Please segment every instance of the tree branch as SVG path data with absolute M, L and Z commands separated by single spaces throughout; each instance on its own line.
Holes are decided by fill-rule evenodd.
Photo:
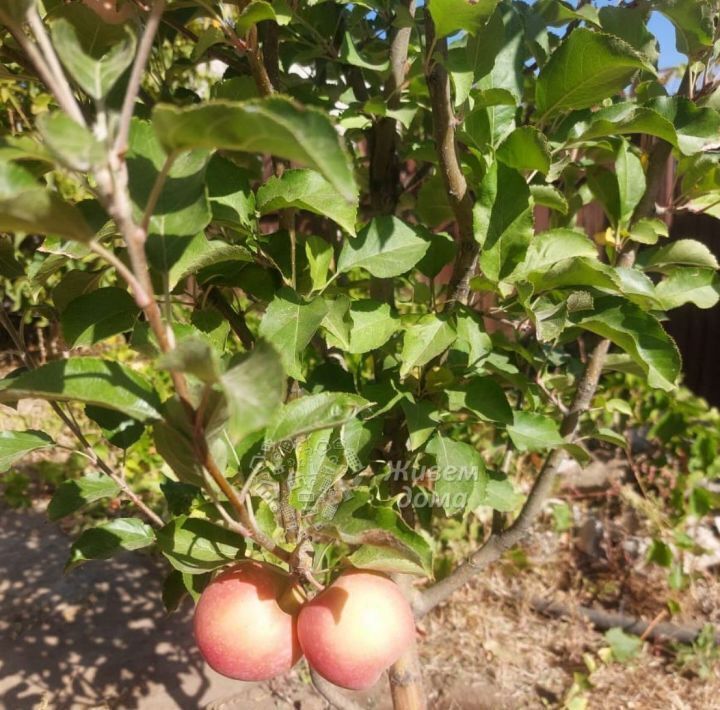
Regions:
M 670 623 L 659 623 L 649 622 L 637 617 L 581 606 L 566 606 L 558 602 L 534 597 L 530 602 L 530 606 L 537 612 L 548 616 L 570 618 L 581 616 L 585 618 L 597 628 L 601 630 L 619 627 L 628 633 L 659 641 L 670 640 L 684 644 L 691 644 L 696 641 L 703 627 L 690 625 L 682 626 Z M 715 634 L 716 643 L 720 644 L 720 633 Z
M 443 63 L 432 56 L 433 47 L 445 55 L 447 51 L 446 39 L 436 40 L 434 24 L 429 12 L 425 14 L 427 51 L 426 61 L 427 71 L 426 80 L 430 94 L 435 141 L 440 170 L 450 204 L 457 222 L 459 237 L 458 249 L 448 290 L 450 303 L 467 304 L 470 288 L 469 283 L 476 270 L 479 246 L 474 237 L 473 215 L 473 197 L 460 164 L 459 153 L 456 139 L 455 118 L 452 103 L 450 77 Z
M 134 111 L 136 101 L 145 69 L 152 47 L 165 7 L 165 0 L 154 0 L 143 34 L 141 38 L 129 80 L 120 115 L 117 135 L 115 143 L 115 149 L 117 153 L 122 154 L 126 151 L 131 121 Z
M 311 667 L 310 672 L 313 685 L 316 691 L 327 701 L 331 708 L 335 708 L 338 710 L 362 710 L 361 706 L 356 703 L 345 695 L 340 689 L 327 681 L 315 671 Z
M 73 95 L 68 86 L 67 91 L 62 82 L 56 79 L 47 62 L 35 43 L 28 38 L 21 27 L 4 11 L 0 9 L 0 21 L 7 27 L 22 49 L 27 55 L 41 79 L 48 89 L 55 97 L 60 107 L 70 116 L 82 125 L 85 125 L 85 120 Z
M 552 489 L 557 474 L 567 455 L 564 449 L 554 449 L 547 458 L 517 518 L 508 528 L 499 533 L 492 533 L 481 547 L 447 577 L 426 590 L 415 600 L 414 609 L 417 618 L 422 617 L 466 583 L 478 572 L 497 560 L 509 549 L 522 540 L 541 511 Z M 604 338 L 596 346 L 591 355 L 586 369 L 579 382 L 571 405 L 561 424 L 560 431 L 567 440 L 572 441 L 575 436 L 581 415 L 587 411 L 596 392 L 611 342 Z M 660 189 L 671 148 L 669 144 L 659 141 L 652 150 L 646 173 L 647 177 L 646 191 L 633 217 L 633 222 L 648 216 L 654 210 L 655 200 Z M 631 250 L 620 256 L 619 265 L 629 267 L 634 263 L 635 251 Z
M 243 311 L 238 312 L 233 308 L 219 289 L 216 287 L 210 290 L 208 297 L 209 302 L 225 317 L 234 333 L 237 335 L 243 346 L 247 351 L 253 348 L 255 340 L 254 336 L 247 325 Z

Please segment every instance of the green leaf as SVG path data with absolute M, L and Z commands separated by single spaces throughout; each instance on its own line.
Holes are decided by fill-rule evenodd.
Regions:
M 678 147 L 678 137 L 672 122 L 656 111 L 645 107 L 639 107 L 631 102 L 622 102 L 600 109 L 592 113 L 590 125 L 579 123 L 575 127 L 581 134 L 581 142 L 593 139 L 618 135 L 639 134 L 651 135 L 662 139 L 674 146 Z
M 65 273 L 58 284 L 52 290 L 52 299 L 55 306 L 61 314 L 69 304 L 69 303 L 79 297 L 87 294 L 98 288 L 100 282 L 105 274 L 105 270 L 91 271 L 82 271 L 77 269 L 73 269 Z
M 530 192 L 525 180 L 520 173 L 502 164 L 494 163 L 487 172 L 479 188 L 474 214 L 476 240 L 480 243 L 481 249 L 479 262 L 483 273 L 487 278 L 494 282 L 507 278 L 515 269 L 524 257 L 533 235 L 533 216 Z
M 687 98 L 675 96 L 676 97 L 659 97 L 651 102 L 650 107 L 674 125 L 677 135 L 677 143 L 680 149 L 684 154 L 689 155 L 710 149 L 720 147 L 720 114 L 712 108 L 698 106 Z
M 458 389 L 447 390 L 450 409 L 455 410 L 464 408 L 472 412 L 482 419 L 507 424 L 513 422 L 513 414 L 505 394 L 501 386 L 492 377 L 475 377 Z
M 423 445 L 432 435 L 437 427 L 440 418 L 440 414 L 436 406 L 431 402 L 427 400 L 420 400 L 416 402 L 411 401 L 407 398 L 403 398 L 401 403 L 409 436 L 409 451 L 415 451 Z
M 487 478 L 484 462 L 478 451 L 468 444 L 454 441 L 437 433 L 426 446 L 426 452 L 435 458 L 437 469 L 433 477 L 434 481 L 433 490 L 434 498 L 449 516 L 459 512 L 470 512 L 479 505 L 484 496 Z
M 498 0 L 478 0 L 474 3 L 467 0 L 429 0 L 429 7 L 430 13 L 435 24 L 436 37 L 441 38 L 463 30 L 473 34 L 482 28 L 498 4 Z
M 35 187 L 16 193 L 11 197 L 0 197 L 0 231 L 12 233 L 17 232 L 55 235 L 79 241 L 86 242 L 93 238 L 94 233 L 85 220 L 81 212 L 74 206 L 63 200 L 59 194 L 42 187 Z
M 244 36 L 254 26 L 258 23 L 266 20 L 277 21 L 276 15 L 272 5 L 264 0 L 252 0 L 242 11 L 239 15 L 236 22 L 235 29 L 239 36 Z
M 64 5 L 51 15 L 51 30 L 53 45 L 60 59 L 79 86 L 89 95 L 96 100 L 103 99 L 110 91 L 135 58 L 136 37 L 128 24 L 115 25 L 104 22 L 95 12 L 81 4 Z
M 580 326 L 610 340 L 627 352 L 646 374 L 650 386 L 668 391 L 673 390 L 681 367 L 680 355 L 675 344 L 663 329 L 657 319 L 634 304 L 612 296 L 595 300 L 595 308 L 593 314 L 583 317 L 575 317 L 575 323 Z
M 260 339 L 251 353 L 222 375 L 221 382 L 228 402 L 230 418 L 228 424 L 229 435 L 233 443 L 239 442 L 248 435 L 264 428 L 278 411 L 285 395 L 286 383 L 281 357 L 271 345 Z
M 243 537 L 205 519 L 179 516 L 157 531 L 157 542 L 162 552 L 176 570 L 189 574 L 200 574 L 226 565 L 243 557 L 245 548 L 245 543 Z
M 325 317 L 327 308 L 325 302 L 319 298 L 306 302 L 288 288 L 283 288 L 278 293 L 268 307 L 260 324 L 259 334 L 275 347 L 280 354 L 286 371 L 289 376 L 300 381 L 304 381 L 302 366 L 302 353 L 308 345 Z
M 353 418 L 356 414 L 371 404 L 365 399 L 357 395 L 341 392 L 324 392 L 317 394 L 301 397 L 286 404 L 279 410 L 268 428 L 266 435 L 266 440 L 271 443 L 277 443 L 319 430 L 333 428 L 341 425 Z
M 91 357 L 75 357 L 68 360 L 51 361 L 35 370 L 25 372 L 15 377 L 8 377 L 0 381 L 0 402 L 13 401 L 24 398 L 36 398 L 51 401 L 78 401 L 120 411 L 141 421 L 151 420 L 160 418 L 159 410 L 160 404 L 157 393 L 144 379 L 128 368 L 118 363 Z
M 417 263 L 416 268 L 426 277 L 433 279 L 439 275 L 443 268 L 451 262 L 455 257 L 457 251 L 457 247 L 453 238 L 448 234 L 443 232 L 439 233 L 432 233 L 428 231 L 426 235 L 430 243 L 428 250 L 423 258 Z
M 92 405 L 85 405 L 85 415 L 101 427 L 103 435 L 108 442 L 122 449 L 127 449 L 141 437 L 145 430 L 145 426 L 131 417 L 120 412 Z
M 153 211 L 148 228 L 150 234 L 181 236 L 194 236 L 203 230 L 210 222 L 212 215 L 206 187 L 206 169 L 210 155 L 206 150 L 194 150 L 175 157 Z M 133 119 L 131 126 L 127 159 L 130 193 L 133 203 L 135 219 L 141 220 L 155 183 L 168 157 L 156 136 L 150 122 Z
M 715 38 L 714 7 L 712 3 L 700 2 L 696 0 L 656 0 L 655 6 L 672 21 L 676 30 L 676 45 L 679 52 L 693 56 L 712 46 Z
M 370 545 L 400 554 L 412 564 L 407 566 L 416 574 L 432 575 L 432 551 L 425 539 L 406 524 L 394 509 L 386 505 L 372 503 L 368 491 L 356 489 L 351 497 L 340 505 L 326 525 L 336 529 L 340 540 L 351 545 Z M 366 555 L 362 553 L 359 558 L 368 562 Z
M 542 274 L 548 269 L 565 260 L 577 257 L 585 257 L 593 259 L 597 257 L 597 249 L 585 233 L 570 229 L 555 229 L 540 233 L 533 238 L 526 253 L 524 260 L 514 275 L 514 279 L 527 278 L 530 274 L 537 273 Z
M 382 433 L 383 425 L 383 420 L 379 417 L 362 421 L 358 416 L 346 421 L 342 427 L 340 434 L 341 442 L 347 464 L 351 472 L 360 471 L 368 465 L 370 457 Z
M 608 6 L 599 9 L 598 17 L 604 31 L 621 38 L 646 57 L 651 62 L 655 62 L 659 55 L 658 44 L 657 40 L 647 26 L 647 14 L 645 8 L 637 7 L 614 7 Z
M 601 427 L 594 433 L 594 438 L 624 449 L 627 447 L 627 441 L 625 436 L 609 428 Z
M 663 272 L 670 268 L 677 266 L 686 266 L 718 270 L 718 261 L 714 255 L 707 246 L 698 241 L 690 239 L 680 239 L 665 246 L 642 252 L 638 261 L 646 270 Z
M 146 243 L 146 249 L 151 266 L 166 278 L 168 288 L 171 292 L 182 281 L 208 267 L 229 262 L 252 262 L 252 256 L 244 247 L 219 240 L 208 240 L 202 232 L 193 236 L 182 237 L 178 236 L 166 237 L 158 234 L 150 235 Z
M 157 362 L 157 367 L 175 372 L 189 373 L 207 384 L 212 384 L 217 382 L 219 378 L 219 362 L 209 343 L 199 336 L 191 336 L 180 339 L 172 350 L 162 355 Z
M 58 487 L 51 500 L 47 510 L 50 521 L 54 521 L 64 517 L 95 501 L 105 498 L 111 498 L 117 496 L 120 491 L 119 487 L 111 478 L 101 473 L 93 473 L 79 479 L 63 481 Z
M 66 114 L 62 112 L 45 113 L 38 118 L 37 126 L 50 153 L 65 166 L 75 171 L 88 172 L 93 168 L 102 165 L 106 159 L 106 150 L 88 129 L 77 123 Z
M 605 634 L 605 639 L 609 645 L 614 658 L 618 661 L 622 663 L 629 661 L 636 657 L 642 651 L 643 643 L 642 639 L 636 636 L 628 634 L 618 627 L 615 627 L 608 630 Z
M 305 241 L 305 253 L 308 261 L 313 290 L 322 290 L 327 283 L 328 277 L 328 273 L 334 254 L 332 244 L 321 237 L 314 235 L 309 235 Z
M 339 52 L 339 60 L 350 65 L 375 71 L 386 71 L 389 67 L 389 61 L 386 59 L 374 63 L 362 57 L 354 44 L 352 36 L 350 32 L 345 32 Z
M 455 329 L 448 319 L 432 314 L 427 314 L 419 319 L 413 324 L 406 328 L 400 358 L 402 364 L 399 377 L 404 378 L 410 373 L 413 368 L 423 366 L 451 346 L 457 336 Z
M 665 310 L 677 308 L 687 303 L 692 303 L 699 308 L 708 309 L 714 307 L 720 299 L 720 280 L 715 270 L 686 267 L 679 267 L 671 270 L 668 276 L 658 283 L 655 289 L 656 296 L 661 307 Z
M 645 174 L 640 159 L 629 150 L 626 142 L 623 140 L 615 164 L 615 168 L 619 189 L 620 213 L 620 222 L 626 224 L 630 221 L 637 206 L 645 193 L 646 185 Z
M 550 171 L 551 159 L 550 149 L 546 137 L 538 130 L 531 126 L 523 126 L 514 130 L 499 147 L 497 153 L 497 159 L 512 168 L 519 170 L 530 170 L 546 174 Z
M 350 340 L 347 352 L 360 354 L 376 350 L 386 343 L 392 335 L 397 332 L 399 321 L 393 314 L 389 305 L 368 299 L 359 299 L 351 303 L 349 313 L 351 324 L 349 332 Z
M 257 208 L 262 215 L 292 207 L 305 210 L 328 217 L 333 220 L 351 235 L 355 235 L 355 224 L 357 216 L 357 201 L 351 203 L 344 200 L 336 188 L 321 175 L 313 170 L 299 169 L 285 170 L 281 177 L 271 177 L 257 192 Z
M 118 334 L 131 330 L 139 314 L 140 310 L 132 297 L 126 290 L 116 287 L 105 287 L 80 296 L 69 303 L 63 311 L 60 319 L 64 340 L 69 347 L 86 346 L 92 345 Z
M 295 452 L 297 464 L 295 472 L 291 479 L 290 504 L 301 512 L 312 511 L 319 499 L 326 495 L 347 469 L 347 464 L 343 455 L 343 449 L 338 432 L 333 429 L 325 429 L 311 433 L 308 437 L 297 444 Z
M 563 111 L 590 107 L 618 93 L 627 85 L 638 69 L 654 73 L 653 67 L 627 43 L 614 36 L 579 28 L 572 31 L 550 58 L 539 74 L 536 84 L 536 105 L 542 120 Z
M 389 547 L 370 545 L 361 545 L 358 549 L 348 556 L 347 560 L 354 568 L 371 570 L 387 574 L 407 574 L 423 576 L 427 574 L 426 569 L 415 561 L 417 556 Z
M 255 222 L 255 195 L 251 188 L 249 173 L 231 161 L 216 154 L 214 154 L 207 166 L 206 173 L 207 188 L 213 220 L 234 228 L 250 228 Z
M 428 250 L 430 245 L 417 229 L 393 216 L 382 216 L 374 219 L 359 233 L 356 239 L 345 241 L 337 265 L 337 271 L 341 273 L 360 267 L 379 278 L 389 278 L 403 274 L 411 269 L 421 260 Z
M 54 445 L 52 438 L 44 432 L 35 430 L 27 430 L 25 431 L 4 431 L 0 432 L 0 472 L 5 472 L 17 461 L 29 453 L 37 450 L 49 447 Z
M 217 148 L 258 153 L 266 153 L 297 162 L 318 171 L 352 204 L 358 199 L 352 163 L 330 119 L 317 109 L 301 106 L 284 97 L 273 97 L 260 100 L 244 102 L 214 101 L 183 108 L 167 105 L 156 106 L 153 112 L 153 122 L 158 136 L 168 150 L 187 150 L 193 148 Z
M 34 188 L 38 186 L 35 176 L 30 172 L 17 163 L 8 161 L 0 161 L 0 199 L 5 199 L 19 194 L 26 190 Z
M 515 447 L 520 451 L 541 451 L 562 445 L 564 441 L 560 433 L 558 423 L 553 419 L 543 414 L 515 411 L 513 424 L 507 427 L 507 432 Z
M 505 475 L 494 472 L 490 472 L 485 489 L 485 494 L 483 499 L 480 504 L 501 512 L 514 512 L 523 500 L 523 496 L 515 490 L 510 480 Z
M 70 556 L 65 569 L 69 570 L 89 560 L 96 559 L 108 559 L 121 550 L 136 550 L 151 546 L 155 541 L 155 537 L 152 527 L 135 518 L 117 518 L 93 528 L 85 530 L 73 543 L 70 550 Z

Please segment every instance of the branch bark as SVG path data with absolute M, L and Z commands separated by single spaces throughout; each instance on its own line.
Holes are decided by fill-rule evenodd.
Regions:
M 467 304 L 470 288 L 469 284 L 477 266 L 479 246 L 474 237 L 473 216 L 473 197 L 461 167 L 455 129 L 456 122 L 452 102 L 450 77 L 443 63 L 435 58 L 433 54 L 426 56 L 426 80 L 430 94 L 433 120 L 434 135 L 441 176 L 457 223 L 459 239 L 458 249 L 448 290 L 449 296 L 448 302 Z M 448 52 L 446 39 L 436 40 L 434 24 L 430 14 L 426 12 L 426 45 L 429 52 L 437 51 L 444 55 Z
M 580 616 L 585 618 L 597 628 L 601 630 L 605 630 L 618 627 L 629 633 L 658 641 L 670 640 L 684 644 L 691 644 L 696 641 L 702 630 L 701 626 L 649 622 L 637 617 L 581 606 L 567 606 L 555 601 L 538 598 L 533 598 L 530 603 L 531 607 L 537 612 L 549 616 L 559 618 L 574 618 Z M 715 634 L 716 643 L 720 643 L 720 633 Z
M 417 597 L 414 606 L 416 617 L 421 618 L 471 579 L 477 573 L 500 558 L 505 552 L 523 539 L 539 514 L 552 490 L 556 475 L 568 454 L 562 449 L 555 449 L 547 458 L 518 516 L 512 524 L 502 532 L 491 534 L 482 546 L 448 576 Z M 610 340 L 602 339 L 595 347 L 589 359 L 587 367 L 578 384 L 574 398 L 567 414 L 563 418 L 560 429 L 563 437 L 572 441 L 576 434 L 580 418 L 590 405 L 598 386 L 610 344 Z M 672 147 L 661 140 L 653 147 L 648 165 L 646 191 L 633 217 L 634 222 L 651 214 L 664 177 L 664 172 Z M 631 250 L 620 256 L 619 265 L 629 267 L 634 263 L 635 251 Z

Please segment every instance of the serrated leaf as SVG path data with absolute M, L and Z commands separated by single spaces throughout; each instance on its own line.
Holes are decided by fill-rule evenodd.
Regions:
M 680 239 L 667 245 L 642 252 L 637 262 L 647 270 L 654 271 L 665 271 L 668 267 L 686 266 L 718 270 L 718 261 L 708 247 L 699 241 L 690 239 Z
M 520 173 L 502 164 L 493 163 L 483 179 L 478 192 L 478 197 L 474 210 L 475 236 L 481 247 L 479 262 L 484 276 L 494 282 L 507 278 L 522 260 L 533 235 L 533 216 L 530 192 L 525 180 Z
M 522 501 L 524 496 L 516 491 L 507 476 L 494 472 L 490 472 L 485 489 L 485 493 L 480 505 L 489 507 L 500 512 L 511 512 L 515 511 Z
M 174 159 L 152 213 L 148 229 L 149 234 L 176 236 L 194 236 L 203 230 L 210 222 L 212 215 L 206 187 L 206 169 L 211 155 L 205 150 L 193 150 L 179 155 Z M 131 126 L 127 159 L 129 178 L 129 189 L 133 204 L 135 219 L 141 220 L 157 179 L 165 164 L 167 156 L 150 122 L 133 119 Z
M 541 273 L 567 259 L 578 257 L 597 258 L 597 249 L 584 232 L 568 229 L 555 229 L 543 232 L 533 237 L 525 256 L 524 260 L 514 275 L 515 279 L 524 278 L 533 273 Z
M 94 232 L 87 223 L 82 214 L 75 206 L 67 202 L 57 193 L 42 187 L 35 187 L 4 197 L 0 197 L 0 231 L 12 233 L 19 232 L 32 234 L 55 235 L 79 241 L 86 242 L 93 238 Z
M 351 302 L 350 308 L 348 312 L 351 323 L 349 331 L 350 339 L 349 346 L 345 349 L 351 353 L 362 354 L 379 348 L 387 342 L 391 336 L 397 332 L 399 324 L 397 317 L 393 314 L 389 305 L 368 299 L 360 299 Z
M 353 417 L 360 411 L 368 407 L 370 403 L 364 398 L 357 395 L 341 392 L 324 392 L 317 394 L 301 397 L 286 404 L 279 410 L 268 428 L 266 436 L 267 442 L 276 443 L 318 430 L 332 428 L 342 425 Z
M 546 137 L 538 130 L 531 126 L 523 126 L 514 130 L 503 142 L 497 150 L 497 159 L 512 168 L 519 170 L 530 170 L 546 174 L 550 171 L 551 159 L 550 149 Z
M 66 480 L 59 485 L 48 506 L 47 512 L 50 520 L 54 521 L 66 516 L 95 501 L 117 496 L 120 490 L 119 486 L 109 477 L 101 473 L 93 473 L 76 480 Z
M 93 345 L 115 335 L 131 330 L 139 314 L 140 310 L 132 296 L 126 290 L 116 287 L 105 287 L 80 296 L 69 303 L 61 314 L 60 320 L 64 339 L 69 347 L 86 346 Z
M 403 274 L 413 268 L 423 257 L 429 249 L 430 244 L 416 229 L 394 216 L 382 216 L 374 219 L 359 232 L 357 238 L 346 241 L 338 259 L 337 270 L 342 273 L 360 267 L 379 278 L 389 278 Z
M 663 329 L 658 320 L 635 304 L 613 297 L 596 299 L 594 312 L 588 316 L 575 318 L 575 323 L 580 326 L 610 340 L 627 352 L 646 374 L 650 386 L 668 391 L 674 390 L 676 380 L 680 372 L 681 362 L 676 345 Z
M 618 93 L 626 86 L 637 71 L 642 70 L 654 73 L 653 67 L 627 43 L 614 36 L 579 28 L 571 32 L 550 58 L 539 74 L 536 84 L 536 102 L 539 115 L 544 119 L 563 111 L 590 107 Z
M 655 293 L 660 306 L 666 310 L 677 308 L 687 303 L 691 303 L 700 308 L 706 309 L 713 308 L 720 299 L 720 282 L 716 270 L 686 267 L 679 267 L 674 269 L 661 281 L 655 286 Z
M 485 465 L 478 451 L 467 443 L 454 441 L 437 433 L 430 441 L 424 450 L 436 460 L 436 470 L 433 477 L 434 482 L 433 489 L 434 498 L 449 515 L 461 512 L 469 512 L 480 504 L 484 497 L 487 480 Z
M 157 542 L 162 552 L 176 570 L 189 574 L 200 574 L 222 567 L 243 557 L 245 548 L 244 538 L 236 533 L 214 524 L 206 519 L 183 516 L 179 516 L 157 531 Z
M 455 329 L 447 318 L 431 314 L 427 314 L 405 329 L 403 346 L 400 356 L 401 363 L 400 378 L 406 377 L 413 368 L 423 366 L 435 357 L 439 355 L 452 345 L 457 336 Z
M 429 5 L 430 13 L 435 24 L 436 37 L 441 38 L 462 30 L 473 34 L 482 28 L 498 4 L 498 0 L 478 0 L 474 3 L 467 0 L 430 0 Z
M 239 442 L 248 435 L 261 429 L 267 425 L 278 411 L 285 394 L 286 382 L 281 358 L 276 349 L 261 339 L 251 353 L 222 375 L 220 381 L 229 404 L 229 421 L 227 427 L 232 443 Z
M 79 171 L 86 172 L 95 167 L 102 165 L 106 159 L 106 151 L 104 147 L 87 128 L 77 123 L 66 114 L 62 112 L 54 112 L 41 115 L 37 122 L 38 129 L 50 153 L 68 168 Z
M 427 575 L 432 575 L 432 551 L 425 539 L 407 525 L 393 508 L 380 504 L 373 504 L 368 492 L 356 489 L 353 493 L 352 497 L 340 504 L 333 516 L 327 523 L 328 527 L 335 528 L 341 540 L 351 545 L 371 545 L 400 553 L 415 565 L 416 574 L 421 570 Z
M 0 432 L 0 472 L 5 472 L 17 461 L 27 454 L 37 450 L 49 447 L 54 445 L 52 438 L 47 434 L 41 431 L 33 430 L 28 430 L 24 431 L 4 431 Z
M 338 478 L 342 476 L 347 469 L 340 437 L 337 431 L 333 429 L 315 431 L 296 445 L 295 454 L 297 463 L 295 472 L 291 479 L 290 504 L 300 511 L 311 511 L 319 499 L 328 493 Z
M 280 177 L 272 177 L 260 187 L 257 193 L 257 208 L 262 215 L 292 207 L 309 211 L 330 218 L 351 235 L 355 235 L 355 224 L 357 216 L 357 202 L 347 202 L 337 190 L 321 175 L 313 170 L 299 169 L 285 170 Z
M 505 394 L 501 386 L 492 377 L 475 377 L 458 389 L 447 389 L 450 409 L 454 410 L 464 408 L 472 412 L 482 419 L 507 424 L 513 422 L 513 414 Z
M 357 200 L 357 191 L 351 161 L 333 125 L 327 116 L 314 108 L 302 107 L 285 97 L 272 97 L 249 102 L 211 101 L 199 105 L 183 108 L 167 105 L 157 105 L 153 112 L 153 122 L 158 136 L 168 150 L 186 150 L 194 148 L 217 148 L 269 154 L 297 162 L 318 171 L 351 203 Z
M 440 420 L 440 413 L 435 405 L 431 402 L 427 400 L 422 400 L 415 402 L 411 401 L 407 398 L 402 398 L 401 405 L 406 421 L 409 437 L 409 451 L 415 451 L 423 445 L 433 434 Z
M 134 59 L 137 41 L 136 37 L 129 24 L 112 25 L 103 21 L 98 14 L 81 4 L 64 5 L 52 14 L 50 27 L 54 47 L 67 70 L 82 89 L 93 98 L 97 100 L 103 99 L 110 91 Z
M 68 360 L 52 361 L 34 370 L 0 380 L 0 402 L 13 401 L 24 398 L 36 398 L 51 401 L 77 401 L 123 412 L 141 421 L 151 420 L 160 418 L 159 410 L 160 404 L 157 393 L 144 379 L 128 368 L 116 362 L 89 357 L 75 357 Z
M 150 526 L 136 518 L 118 518 L 93 528 L 83 531 L 71 546 L 69 559 L 65 566 L 66 571 L 92 559 L 108 559 L 121 550 L 138 550 L 152 545 L 155 541 L 154 531 Z
M 213 220 L 227 225 L 233 228 L 248 228 L 253 225 L 255 218 L 255 195 L 251 188 L 249 173 L 231 161 L 215 153 L 207 164 L 206 175 L 207 189 Z
M 270 303 L 260 324 L 259 334 L 275 347 L 280 354 L 287 374 L 297 380 L 304 381 L 302 366 L 302 354 L 323 321 L 327 311 L 326 303 L 319 298 L 307 302 L 288 288 L 283 288 Z
M 558 422 L 547 416 L 537 413 L 515 411 L 514 414 L 513 423 L 507 427 L 507 432 L 515 447 L 520 451 L 541 451 L 562 445 L 564 441 L 560 434 Z
M 308 261 L 313 290 L 320 290 L 327 284 L 328 278 L 328 273 L 334 254 L 332 244 L 317 235 L 309 235 L 305 241 L 305 253 Z

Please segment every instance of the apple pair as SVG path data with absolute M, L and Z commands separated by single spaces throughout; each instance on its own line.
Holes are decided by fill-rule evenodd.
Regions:
M 209 584 L 199 599 L 194 615 L 194 632 L 201 653 L 212 668 L 225 676 L 248 681 L 266 680 L 290 670 L 304 653 L 312 669 L 333 684 L 353 690 L 367 689 L 376 683 L 383 671 L 398 659 L 413 641 L 415 633 L 413 614 L 399 587 L 384 575 L 361 571 L 346 572 L 311 601 L 306 602 L 301 589 L 286 572 L 270 564 L 254 561 L 243 561 L 225 571 Z

